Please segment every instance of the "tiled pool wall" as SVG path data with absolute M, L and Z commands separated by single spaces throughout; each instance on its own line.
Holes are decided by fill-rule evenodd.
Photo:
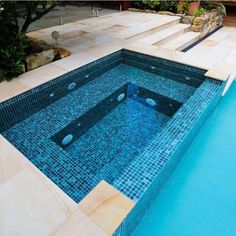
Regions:
M 118 65 L 122 62 L 122 50 L 121 50 L 83 66 L 68 73 L 43 84 L 32 89 L 8 100 L 0 103 L 0 115 L 1 119 L 0 128 L 0 133 L 20 122 L 37 112 L 50 105 L 61 98 L 72 92 L 86 83 L 92 80 L 98 76 Z
M 153 201 L 158 195 L 162 188 L 167 182 L 180 161 L 198 133 L 203 124 L 204 124 L 215 108 L 221 97 L 221 93 L 223 90 L 225 83 L 215 81 L 207 77 L 206 80 L 199 89 L 183 106 L 175 115 L 174 119 L 169 124 L 155 142 L 152 153 L 149 153 L 149 158 L 153 160 L 152 165 L 147 165 L 144 163 L 139 163 L 130 168 L 139 168 L 140 165 L 145 170 L 144 172 L 148 171 L 148 167 L 152 167 L 152 181 L 149 181 L 149 185 L 142 190 L 142 195 L 137 199 L 134 207 L 119 227 L 114 234 L 120 236 L 131 235 L 133 231 L 137 226 L 140 221 L 141 221 L 147 210 L 151 205 Z M 169 138 L 173 135 L 177 137 L 174 141 L 174 145 L 168 145 L 160 151 L 160 147 L 159 142 Z M 137 184 L 141 182 L 144 177 L 139 175 L 137 182 Z M 156 156 L 164 154 L 161 160 L 156 159 Z M 174 130 L 174 125 L 179 131 Z M 180 127 L 186 126 L 184 130 Z M 126 171 L 133 172 L 130 169 Z M 170 151 L 165 153 L 164 152 L 170 150 Z M 178 131 L 180 135 L 177 135 Z M 138 170 L 136 174 L 138 176 Z
M 173 76 L 172 72 L 179 73 L 177 63 L 166 60 L 145 55 L 122 49 L 109 55 L 88 64 L 50 81 L 10 99 L 4 102 L 0 103 L 0 115 L 1 119 L 0 128 L 0 133 L 1 133 L 11 127 L 35 113 L 58 100 L 79 87 L 107 71 L 122 63 L 128 64 L 152 73 L 162 73 L 162 68 L 166 69 L 171 67 L 170 76 L 170 80 Z M 197 88 L 203 81 L 196 79 L 195 70 L 199 72 L 199 69 L 182 65 L 180 67 L 184 70 L 179 77 L 174 76 L 173 80 L 190 85 Z
M 200 86 L 203 81 L 202 76 L 201 76 L 203 72 L 205 73 L 206 71 L 201 69 L 181 64 L 171 61 L 147 55 L 127 50 L 123 50 L 123 61 L 125 64 L 133 66 L 144 70 L 158 75 L 162 75 L 167 78 L 176 81 L 180 82 L 180 83 L 189 85 L 196 88 Z M 181 69 L 182 71 L 179 70 Z

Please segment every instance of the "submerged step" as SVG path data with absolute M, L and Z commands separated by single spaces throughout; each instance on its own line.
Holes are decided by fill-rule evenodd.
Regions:
M 180 51 L 187 47 L 193 43 L 200 39 L 200 33 L 194 32 L 186 32 L 180 36 L 162 45 L 161 46 L 161 47 L 174 50 L 178 50 Z
M 69 124 L 57 133 L 52 136 L 52 140 L 62 147 L 64 149 L 68 148 L 71 144 L 77 140 L 83 135 L 92 127 L 101 120 L 120 104 L 124 99 L 129 98 L 139 103 L 155 110 L 169 117 L 172 117 L 182 105 L 182 103 L 161 95 L 159 94 L 131 83 L 127 83 L 114 92 L 95 106 Z
M 173 37 L 175 37 L 182 34 L 188 30 L 189 30 L 190 26 L 191 25 L 183 24 L 178 24 L 173 26 L 155 33 L 151 35 L 140 40 L 140 42 L 149 44 L 153 45 L 158 46 L 167 41 L 173 39 Z

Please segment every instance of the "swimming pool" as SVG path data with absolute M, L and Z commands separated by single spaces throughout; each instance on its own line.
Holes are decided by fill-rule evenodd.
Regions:
M 219 100 L 224 83 L 203 76 L 206 71 L 166 60 L 125 50 L 121 50 L 89 64 L 0 104 L 0 113 L 1 119 L 0 130 L 3 136 L 22 152 L 29 160 L 73 199 L 78 202 L 92 190 L 101 180 L 105 180 L 133 200 L 136 204 L 133 210 L 118 229 L 116 234 L 129 234 L 141 217 L 146 208 L 168 178 L 199 129 Z
M 134 236 L 152 235 L 173 236 L 171 235 L 192 236 L 222 236 L 220 235 L 231 236 L 236 235 L 236 206 L 235 202 L 236 196 L 236 187 L 235 183 L 236 175 L 235 169 L 236 163 L 236 148 L 235 144 L 236 130 L 236 122 L 235 118 L 236 114 L 236 100 L 235 96 L 236 90 L 236 82 L 234 82 L 226 95 L 220 102 L 204 126 L 183 158 L 183 159 L 167 184 L 162 190 L 159 196 L 156 198 L 140 224 L 135 231 Z

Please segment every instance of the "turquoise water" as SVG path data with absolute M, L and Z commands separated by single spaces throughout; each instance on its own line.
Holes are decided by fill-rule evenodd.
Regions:
M 133 236 L 196 236 L 232 236 L 236 235 L 236 82 L 234 82 L 229 91 L 221 101 L 200 132 L 169 181 L 160 194 L 155 200 L 143 219 L 134 232 Z

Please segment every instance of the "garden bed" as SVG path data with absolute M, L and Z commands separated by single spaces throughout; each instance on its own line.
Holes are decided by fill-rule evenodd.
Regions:
M 27 45 L 28 45 L 25 50 L 26 57 L 25 62 L 22 69 L 22 73 L 32 70 L 45 65 L 54 61 L 59 60 L 68 56 L 72 54 L 69 51 L 62 48 L 47 44 L 45 41 L 36 39 L 34 38 L 27 38 Z M 6 80 L 6 79 L 4 75 L 4 71 L 0 68 L 0 82 Z
M 181 23 L 190 24 L 192 31 L 201 33 L 202 37 L 218 28 L 223 25 L 223 19 L 226 14 L 226 10 L 223 4 L 219 2 L 215 1 L 202 1 L 198 0 L 192 1 L 190 0 L 186 1 L 182 0 L 176 1 L 168 1 L 165 0 L 161 1 L 138 1 L 133 3 L 133 8 L 128 8 L 129 11 L 159 14 L 178 16 L 181 17 Z
M 0 40 L 0 81 L 5 80 L 9 80 L 16 77 L 25 72 L 39 67 L 69 55 L 71 53 L 57 46 L 49 45 L 43 41 L 31 38 L 27 36 L 27 30 L 30 24 L 38 20 L 57 6 L 60 2 L 40 1 L 26 1 L 22 2 L 22 10 L 20 9 L 17 1 L 0 1 L 0 29 L 1 33 Z

